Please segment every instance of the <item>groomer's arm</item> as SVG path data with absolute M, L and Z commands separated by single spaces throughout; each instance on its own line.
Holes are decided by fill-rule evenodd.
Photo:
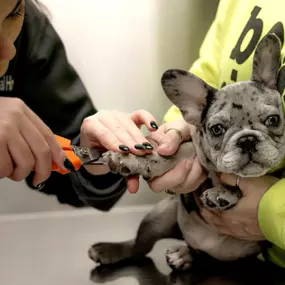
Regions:
M 22 69 L 22 73 L 21 80 L 16 81 L 15 91 L 34 112 L 38 114 L 43 121 L 51 128 L 54 133 L 72 140 L 73 144 L 80 144 L 80 128 L 83 121 L 87 116 L 93 115 L 96 111 L 79 76 L 69 63 L 66 54 L 64 47 L 59 37 L 46 17 L 28 0 L 26 6 L 27 11 L 22 34 L 20 40 L 19 58 Z M 120 176 L 109 173 L 105 175 L 95 176 L 90 175 L 83 167 L 76 174 L 66 175 L 61 175 L 53 173 L 40 191 L 49 194 L 56 195 L 60 203 L 66 203 L 78 207 L 83 206 L 85 202 L 101 210 L 109 210 L 118 200 L 126 190 L 126 181 Z

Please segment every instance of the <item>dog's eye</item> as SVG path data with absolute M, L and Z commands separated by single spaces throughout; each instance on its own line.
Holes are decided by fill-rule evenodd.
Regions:
M 217 137 L 223 135 L 225 133 L 225 129 L 221 124 L 217 124 L 215 125 L 210 128 L 210 133 L 211 131 L 212 135 Z
M 266 119 L 265 124 L 267 126 L 276 127 L 278 126 L 280 121 L 280 117 L 277 115 L 274 115 L 270 116 Z

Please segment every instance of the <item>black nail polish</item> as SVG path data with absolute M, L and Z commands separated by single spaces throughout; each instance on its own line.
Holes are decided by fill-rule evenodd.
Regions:
M 36 190 L 40 190 L 45 186 L 45 182 L 43 182 L 41 183 L 36 186 L 35 187 Z
M 123 145 L 119 145 L 119 149 L 126 152 L 130 152 L 130 150 L 127 146 Z
M 27 184 L 31 189 L 38 190 L 38 191 L 42 189 L 45 185 L 45 182 L 43 182 L 38 185 L 34 185 L 33 182 L 35 173 L 33 170 L 26 178 L 26 180 L 25 178 Z
M 75 171 L 75 169 L 73 165 L 69 159 L 67 158 L 65 158 L 64 163 L 65 168 L 70 171 Z
M 143 145 L 144 145 L 146 149 L 151 150 L 153 149 L 153 147 L 150 143 L 146 142 L 144 142 Z
M 134 149 L 142 150 L 146 150 L 146 147 L 144 145 L 140 144 L 136 144 L 134 147 L 136 148 Z
M 158 126 L 153 120 L 150 124 L 151 127 L 155 129 L 158 129 Z

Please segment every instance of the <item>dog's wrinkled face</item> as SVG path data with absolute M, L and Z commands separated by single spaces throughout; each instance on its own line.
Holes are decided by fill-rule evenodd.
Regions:
M 241 176 L 258 176 L 263 175 L 281 162 L 285 154 L 285 138 L 284 115 L 281 96 L 277 90 L 277 75 L 280 62 L 280 43 L 276 35 L 270 34 L 261 40 L 254 54 L 252 80 L 231 84 L 219 90 L 214 89 L 192 74 L 179 70 L 170 70 L 164 73 L 162 80 L 162 85 L 167 96 L 174 104 L 178 106 L 185 120 L 198 128 L 195 140 L 201 160 L 205 167 L 214 169 L 219 172 L 232 173 Z
M 284 155 L 285 146 L 284 143 L 284 118 L 280 94 L 276 91 L 268 88 L 258 86 L 254 83 L 250 82 L 241 82 L 241 83 L 228 86 L 222 89 L 216 93 L 216 99 L 209 108 L 206 114 L 201 131 L 200 143 L 206 156 L 215 166 L 219 172 L 228 172 L 243 176 L 257 176 L 265 174 L 268 170 L 276 166 L 280 161 Z

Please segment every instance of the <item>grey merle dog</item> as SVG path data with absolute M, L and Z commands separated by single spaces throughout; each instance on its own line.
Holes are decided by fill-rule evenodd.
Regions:
M 273 34 L 268 34 L 258 44 L 254 54 L 251 80 L 236 83 L 225 86 L 218 91 L 193 74 L 180 70 L 167 70 L 162 77 L 162 86 L 167 96 L 180 110 L 185 121 L 197 127 L 195 133 L 192 137 L 192 142 L 184 142 L 174 156 L 164 158 L 156 153 L 142 157 L 138 157 L 131 154 L 126 155 L 112 152 L 107 152 L 104 157 L 105 162 L 109 164 L 112 170 L 125 176 L 137 174 L 141 175 L 146 179 L 151 179 L 164 173 L 184 158 L 198 156 L 202 164 L 209 174 L 211 186 L 201 194 L 200 198 L 204 206 L 214 211 L 223 211 L 235 206 L 242 197 L 241 191 L 236 187 L 224 187 L 220 182 L 216 172 L 232 173 L 240 177 L 253 177 L 262 176 L 278 166 L 284 158 L 285 146 L 285 139 L 284 116 L 281 94 L 277 91 L 277 76 L 280 65 L 281 47 L 279 39 Z M 156 204 L 152 211 L 146 215 L 140 225 L 135 238 L 131 240 L 117 243 L 97 243 L 90 248 L 89 255 L 91 259 L 102 264 L 111 264 L 122 260 L 145 255 L 150 252 L 155 243 L 159 240 L 165 238 L 183 238 L 186 244 L 173 247 L 166 251 L 166 259 L 171 268 L 184 270 L 189 268 L 193 261 L 193 252 L 203 252 L 215 259 L 222 261 L 232 261 L 259 253 L 261 249 L 257 242 L 241 240 L 234 237 L 221 234 L 203 220 L 196 208 L 192 194 L 184 195 L 170 196 Z

